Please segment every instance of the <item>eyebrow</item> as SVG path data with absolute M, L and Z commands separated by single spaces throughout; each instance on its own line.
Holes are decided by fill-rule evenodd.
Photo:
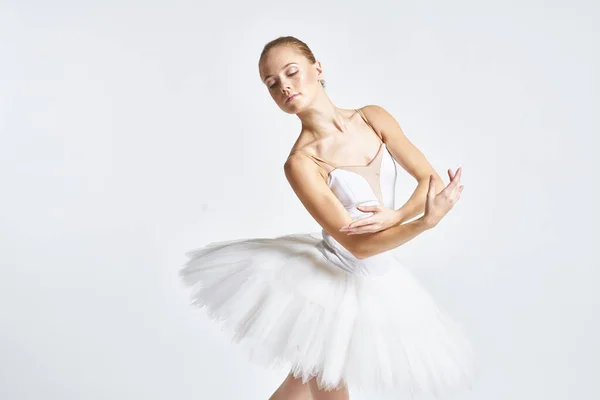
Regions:
M 287 67 L 292 64 L 298 64 L 295 62 L 291 62 L 287 64 L 280 69 L 285 69 Z M 268 75 L 263 78 L 263 82 L 268 78 L 272 76 L 273 75 Z

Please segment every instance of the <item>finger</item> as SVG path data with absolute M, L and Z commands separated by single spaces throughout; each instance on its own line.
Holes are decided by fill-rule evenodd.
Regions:
M 458 170 L 458 168 L 456 172 L 452 172 L 452 170 L 450 169 L 448 169 L 448 174 L 450 178 L 450 183 L 454 181 L 455 179 L 459 179 L 459 177 L 457 177 Z M 449 189 L 451 193 L 451 195 L 453 195 L 455 191 L 453 190 L 455 189 Z
M 456 173 L 453 173 L 451 169 L 449 169 L 447 170 L 450 180 L 452 180 L 455 174 Z
M 459 184 L 462 173 L 462 168 L 463 167 L 459 168 L 449 184 L 448 184 L 446 188 L 450 193 L 454 193 L 455 189 Z
M 455 199 L 454 202 L 455 203 L 460 199 L 462 191 L 463 191 L 463 187 L 461 186 Z
M 368 224 L 370 225 L 361 226 L 360 229 L 355 229 L 347 233 L 349 235 L 355 235 L 360 234 L 371 233 L 377 230 L 378 229 L 375 229 L 377 225 L 375 224 Z
M 430 174 L 429 181 L 429 186 L 427 195 L 427 199 L 432 202 L 435 197 L 435 178 L 433 174 Z
M 461 185 L 460 179 L 462 174 L 462 169 L 459 168 L 456 173 L 454 178 L 455 184 L 455 185 L 452 190 L 452 195 L 456 195 L 458 193 L 458 189 Z
M 445 196 L 447 197 L 452 196 L 454 189 L 456 185 L 454 182 L 456 181 L 456 174 L 453 179 L 451 179 L 449 183 L 439 192 L 438 196 Z
M 362 226 L 366 224 L 370 224 L 374 222 L 373 220 L 374 216 L 375 215 L 369 215 L 371 216 L 366 216 L 355 220 L 351 222 L 347 225 L 341 228 L 340 227 L 340 231 L 345 230 L 349 230 L 355 228 L 359 226 Z
M 354 232 L 351 232 L 346 235 L 358 235 L 362 234 L 371 233 L 371 231 L 358 231 Z
M 462 170 L 462 168 L 459 168 L 456 173 L 455 176 L 455 178 L 457 182 L 457 186 L 461 186 Z
M 371 219 L 371 217 L 366 217 L 368 218 L 363 218 L 355 221 L 348 225 L 348 230 L 356 229 L 357 228 L 366 226 L 377 222 Z
M 461 194 L 463 190 L 464 186 L 461 185 L 456 191 L 452 198 L 451 203 L 453 204 L 457 202 L 460 197 Z
M 379 205 L 370 205 L 366 206 L 358 205 L 360 206 L 355 207 L 361 211 L 371 212 L 378 211 L 379 211 L 380 207 Z
M 351 230 L 356 228 L 356 226 L 355 222 L 352 222 L 352 223 L 339 229 L 339 231 L 343 232 L 347 232 L 351 231 Z
M 454 174 L 454 175 L 452 179 L 453 180 L 457 179 L 460 180 L 460 178 L 462 175 L 462 167 L 459 167 Z

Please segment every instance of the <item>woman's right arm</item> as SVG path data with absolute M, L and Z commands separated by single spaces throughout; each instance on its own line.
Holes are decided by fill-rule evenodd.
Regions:
M 306 209 L 325 231 L 356 257 L 362 259 L 397 247 L 405 243 L 434 226 L 445 213 L 437 213 L 434 218 L 430 212 L 413 221 L 392 227 L 379 232 L 357 235 L 349 235 L 339 230 L 352 222 L 352 218 L 327 185 L 324 176 L 316 164 L 301 154 L 293 154 L 286 162 L 284 166 L 285 175 L 292 188 Z M 455 185 L 458 180 L 452 181 L 448 187 Z M 435 184 L 433 184 L 433 195 L 435 199 Z

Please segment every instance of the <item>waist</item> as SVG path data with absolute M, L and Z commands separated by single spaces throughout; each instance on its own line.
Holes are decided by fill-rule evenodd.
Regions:
M 324 231 L 322 235 L 323 239 L 316 245 L 317 249 L 324 255 L 327 260 L 337 267 L 353 275 L 376 276 L 385 275 L 388 271 L 390 267 L 390 261 L 391 253 L 386 252 L 377 254 L 363 259 L 357 258 L 330 235 Z

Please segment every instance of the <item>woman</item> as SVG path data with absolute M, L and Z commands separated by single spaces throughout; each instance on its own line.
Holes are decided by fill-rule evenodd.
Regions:
M 183 280 L 193 287 L 193 303 L 207 308 L 209 314 L 232 328 L 234 340 L 245 345 L 251 358 L 266 366 L 288 365 L 291 373 L 269 399 L 274 400 L 312 399 L 317 400 L 349 399 L 349 387 L 380 390 L 398 387 L 416 391 L 437 393 L 442 388 L 471 382 L 471 347 L 460 326 L 450 319 L 393 254 L 392 250 L 437 225 L 460 197 L 463 187 L 460 183 L 461 170 L 448 171 L 450 182 L 446 187 L 426 159 L 405 136 L 394 118 L 381 107 L 373 105 L 354 110 L 340 109 L 333 104 L 324 89 L 323 68 L 305 43 L 293 37 L 279 37 L 265 46 L 259 60 L 259 73 L 272 98 L 284 112 L 297 115 L 302 123 L 302 130 L 284 166 L 285 176 L 304 206 L 323 229 L 321 237 L 301 233 L 272 238 L 244 239 L 214 243 L 186 253 L 189 258 L 181 272 Z M 404 206 L 394 211 L 397 163 L 418 181 L 417 189 Z

